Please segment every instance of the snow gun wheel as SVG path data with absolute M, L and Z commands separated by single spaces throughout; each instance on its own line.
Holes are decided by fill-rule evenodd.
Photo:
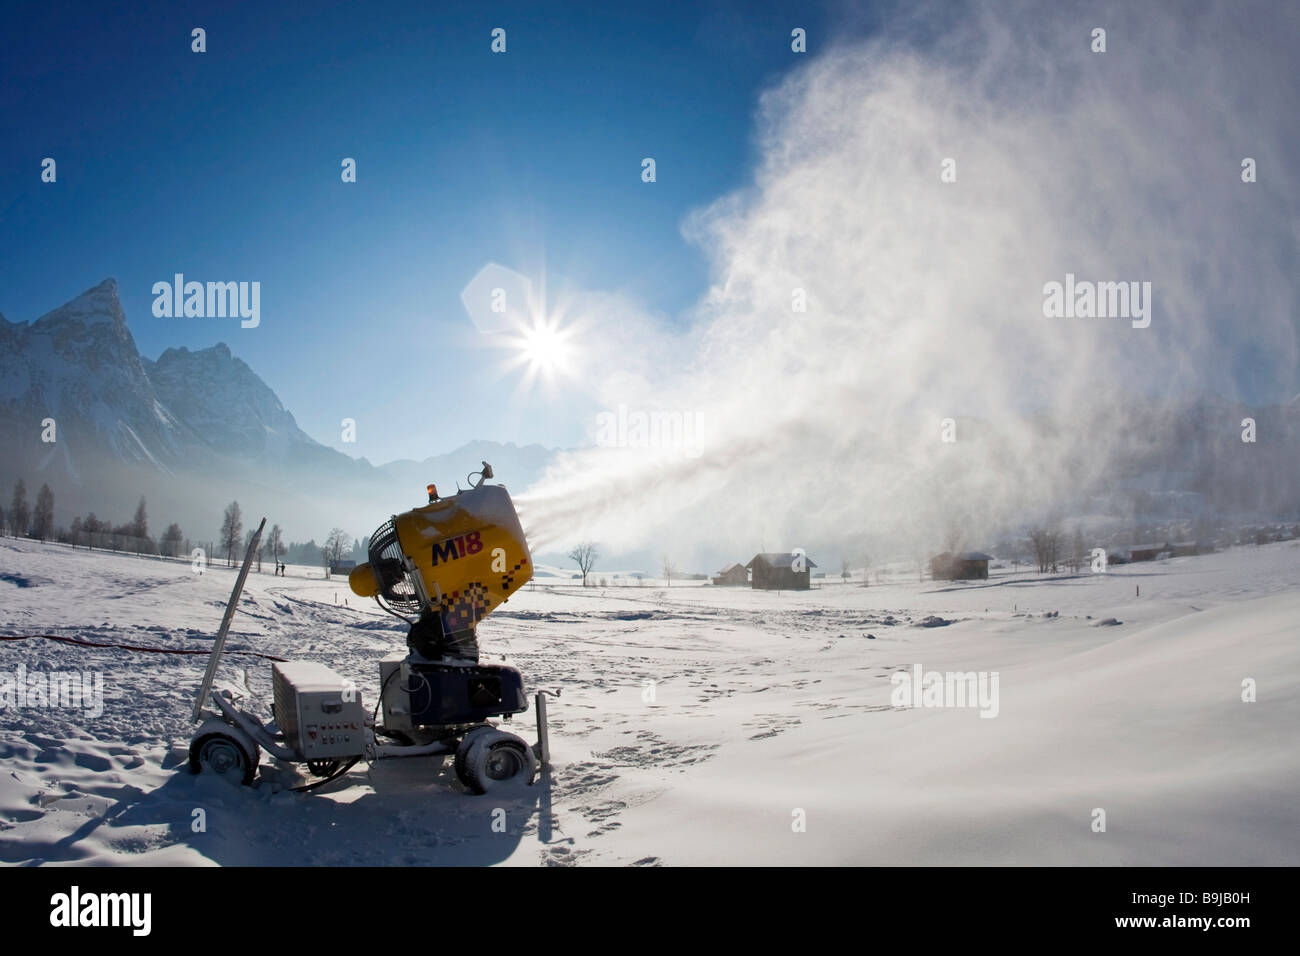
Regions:
M 233 771 L 238 771 L 241 783 L 246 786 L 253 784 L 258 764 L 257 747 L 243 732 L 220 721 L 209 721 L 202 726 L 190 745 L 189 759 L 190 771 L 195 774 L 207 772 L 225 776 Z
M 478 735 L 465 759 L 465 783 L 473 793 L 483 794 L 530 785 L 537 767 L 536 757 L 528 744 L 513 734 L 498 731 L 492 734 Z
M 495 728 L 489 725 L 481 725 L 472 728 L 463 736 L 457 748 L 454 758 L 453 765 L 456 776 L 466 787 L 471 787 L 466 775 L 466 760 L 475 741 L 484 733 L 495 732 Z
M 310 773 L 315 776 L 320 777 L 328 777 L 336 773 L 341 766 L 342 762 L 337 760 L 320 759 L 307 761 L 307 766 Z

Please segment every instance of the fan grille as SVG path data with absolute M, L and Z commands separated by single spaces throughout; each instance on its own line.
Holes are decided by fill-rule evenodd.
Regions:
M 421 609 L 419 594 L 405 569 L 406 557 L 402 550 L 394 524 L 391 519 L 380 526 L 372 537 L 369 546 L 369 561 L 379 583 L 379 600 L 395 612 L 417 614 Z

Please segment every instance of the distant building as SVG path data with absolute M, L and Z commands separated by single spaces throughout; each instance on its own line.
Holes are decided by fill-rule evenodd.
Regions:
M 349 574 L 355 567 L 357 563 L 353 560 L 339 560 L 330 562 L 330 572 L 331 576 L 337 574 Z
M 712 584 L 716 586 L 745 586 L 749 584 L 749 576 L 746 567 L 738 563 L 733 563 L 720 571 L 717 575 L 712 578 Z
M 1128 561 L 1133 562 L 1155 561 L 1161 554 L 1171 553 L 1171 546 L 1165 542 L 1164 544 L 1147 544 L 1130 547 L 1128 551 Z
M 1170 543 L 1137 545 L 1128 549 L 1128 559 L 1133 562 L 1150 561 L 1155 560 L 1163 554 L 1175 557 L 1194 556 L 1204 554 L 1213 553 L 1215 549 L 1213 543 L 1209 541 L 1187 541 Z
M 805 590 L 810 588 L 810 569 L 816 567 L 815 563 L 805 556 L 799 556 L 792 552 L 757 553 L 745 567 L 751 572 L 750 586 L 755 589 L 782 590 Z M 796 563 L 802 563 L 803 571 L 794 570 Z
M 945 552 L 931 558 L 930 563 L 932 578 L 936 580 L 986 580 L 988 576 L 988 564 L 993 557 L 982 552 L 968 551 L 955 554 Z

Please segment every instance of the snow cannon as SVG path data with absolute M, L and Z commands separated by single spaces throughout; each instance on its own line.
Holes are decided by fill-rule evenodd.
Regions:
M 436 648 L 472 647 L 477 624 L 533 577 L 528 543 L 506 487 L 484 483 L 493 473 L 486 461 L 478 483 L 449 497 L 439 497 L 435 485 L 428 485 L 429 503 L 392 517 L 375 531 L 369 543 L 368 561 L 351 571 L 348 584 L 357 595 L 375 598 L 382 607 L 400 617 L 419 616 L 412 630 L 411 649 L 426 652 Z
M 243 784 L 254 783 L 262 749 L 283 761 L 302 763 L 320 780 L 293 789 L 310 790 L 343 775 L 359 760 L 410 757 L 433 758 L 439 765 L 449 756 L 458 780 L 471 792 L 481 794 L 532 782 L 536 773 L 549 762 L 546 696 L 559 696 L 559 690 L 534 693 L 538 741 L 532 744 L 490 722 L 495 718 L 507 720 L 530 709 L 521 673 L 511 665 L 479 663 L 475 630 L 477 623 L 533 577 L 528 544 L 507 490 L 484 482 L 494 476 L 485 461 L 478 482 L 443 499 L 430 484 L 428 504 L 392 517 L 371 538 L 368 562 L 353 570 L 348 581 L 356 594 L 376 598 L 383 608 L 409 622 L 408 654 L 394 653 L 381 660 L 375 715 L 382 706 L 382 724 L 362 703 L 356 685 L 317 661 L 288 661 L 275 664 L 271 724 L 237 706 L 230 692 L 211 689 L 226 635 L 260 537 L 261 528 L 250 543 L 196 700 L 194 718 L 203 721 L 192 739 L 189 765 L 192 772 L 238 773 Z

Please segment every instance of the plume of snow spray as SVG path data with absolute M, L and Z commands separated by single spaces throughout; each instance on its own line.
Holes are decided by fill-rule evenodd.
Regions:
M 614 438 L 566 455 L 519 504 L 539 548 L 590 537 L 621 548 L 658 547 L 747 553 L 759 548 L 837 546 L 848 555 L 881 548 L 914 555 L 939 544 L 945 528 L 959 526 L 970 544 L 1071 505 L 1075 490 L 1106 474 L 1131 404 L 1182 391 L 1214 391 L 1251 401 L 1296 392 L 1299 361 L 1294 273 L 1298 240 L 1294 175 L 1296 73 L 1286 65 L 1300 35 L 1296 7 L 1168 4 L 1070 9 L 1044 4 L 1018 9 L 1000 3 L 966 9 L 938 5 L 900 18 L 864 44 L 830 49 L 763 94 L 758 108 L 759 155 L 753 183 L 692 216 L 685 229 L 712 262 L 712 285 L 681 332 L 668 332 L 624 301 L 578 302 L 574 313 L 622 318 L 590 325 L 587 377 L 603 407 L 672 415 L 693 414 L 704 424 L 693 448 L 674 447 L 630 425 Z M 1106 286 L 1088 308 L 1051 315 L 1050 283 L 1124 283 L 1147 316 L 1106 313 Z M 1257 182 L 1242 182 L 1244 158 L 1255 160 Z M 1094 52 L 1097 27 L 1106 29 L 1106 52 Z

